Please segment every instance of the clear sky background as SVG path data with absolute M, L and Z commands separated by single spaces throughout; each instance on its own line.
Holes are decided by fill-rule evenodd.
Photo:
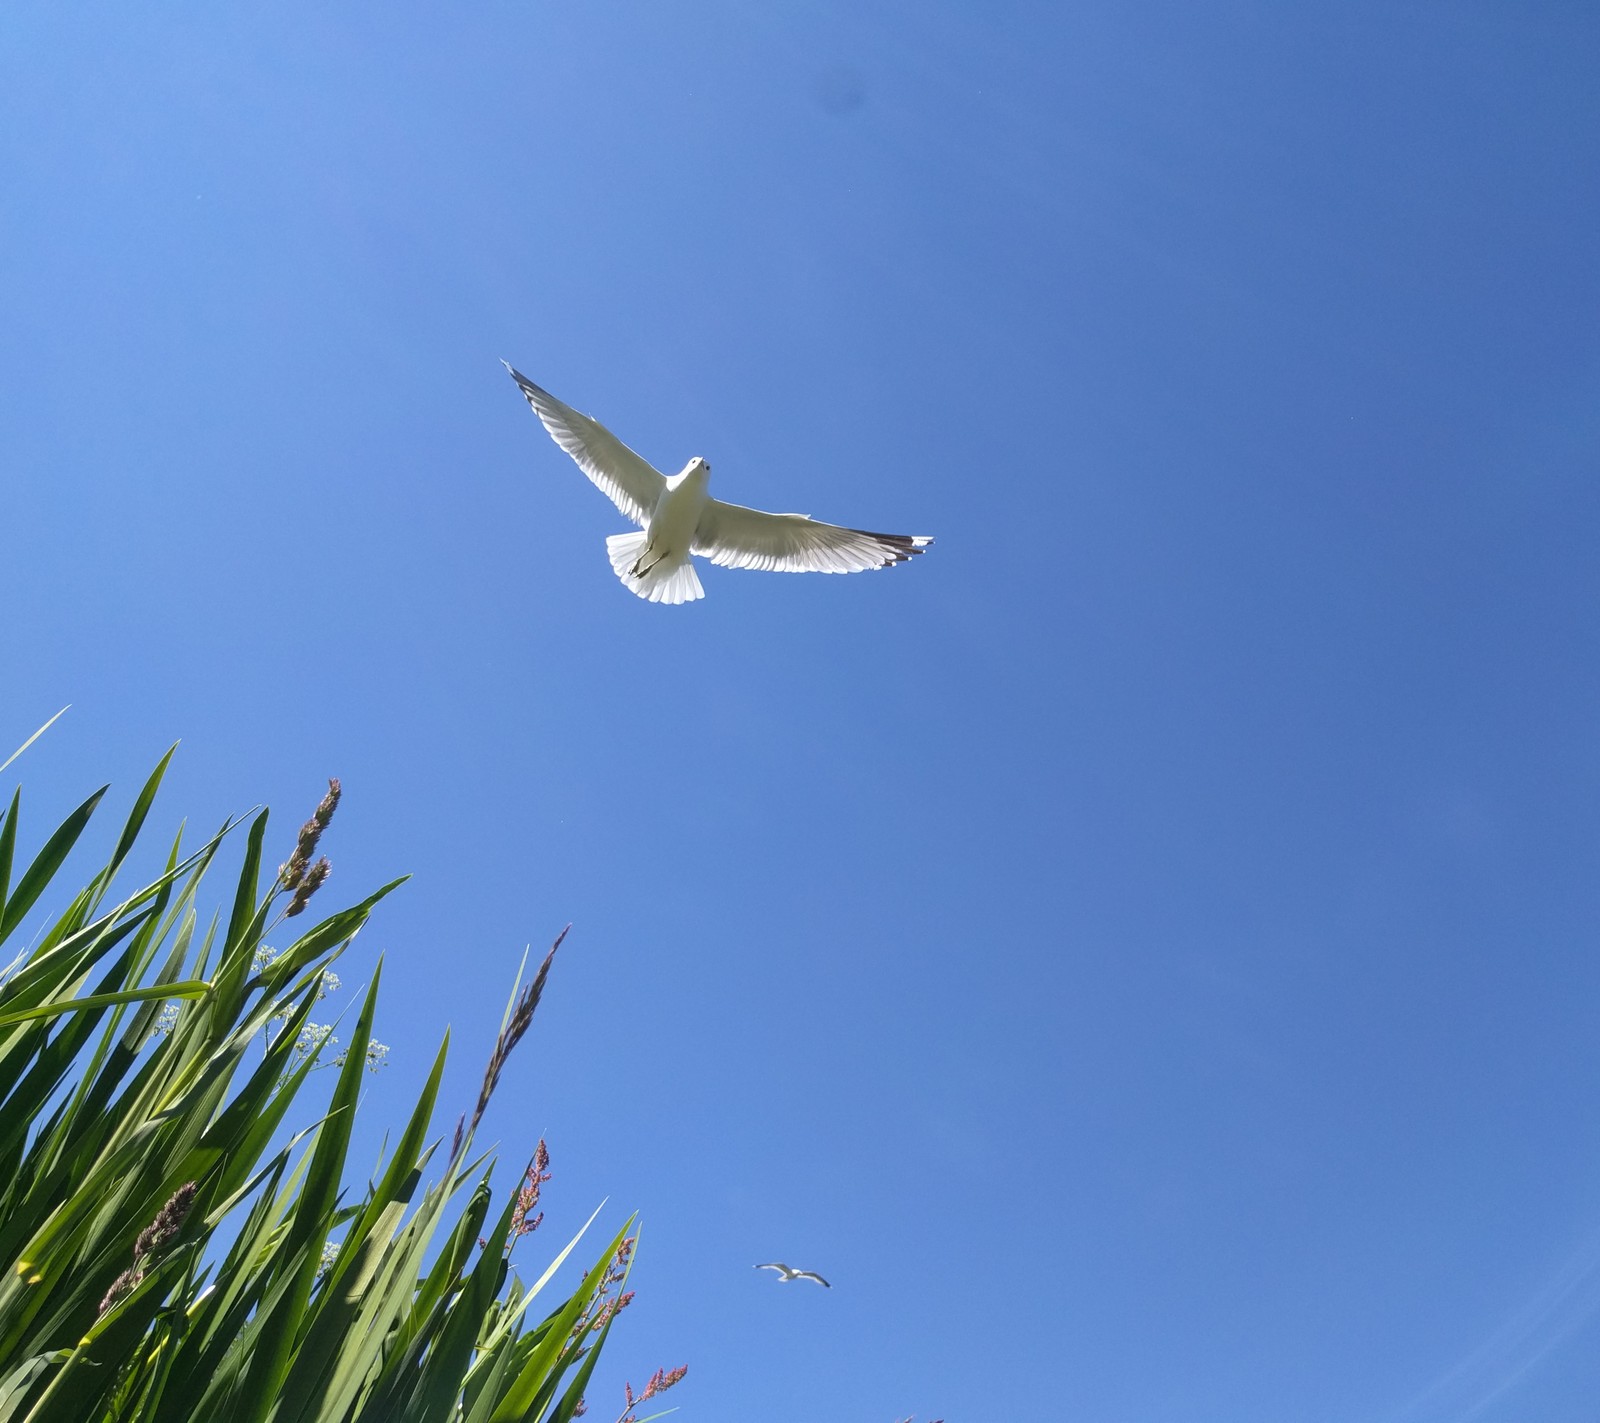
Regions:
M 1592 1420 L 1600 1406 L 1600 570 L 1600 13 L 1591 4 L 1160 3 L 891 0 L 490 0 L 474 5 L 7 6 L 0 37 L 0 756 L 65 702 L 74 708 L 18 766 L 34 840 L 103 779 L 122 808 L 168 743 L 183 740 L 156 822 L 207 827 L 265 801 L 283 853 L 331 774 L 345 782 L 322 909 L 413 871 L 341 968 L 348 990 L 386 956 L 378 1034 L 394 1051 L 369 1092 L 371 1148 L 411 1102 L 444 1026 L 455 1032 L 447 1111 L 469 1105 L 524 945 L 576 926 L 489 1124 L 518 1163 L 541 1132 L 553 1149 L 546 1251 L 604 1198 L 645 1217 L 637 1299 L 591 1392 L 592 1418 L 614 1417 L 622 1378 L 687 1361 L 681 1418 L 707 1420 L 1440 1423 Z M 660 609 L 626 594 L 603 553 L 624 522 L 550 442 L 497 362 L 504 357 L 669 470 L 704 454 L 724 498 L 939 539 L 913 565 L 844 579 L 703 570 L 704 603 Z M 776 1257 L 821 1270 L 836 1288 L 782 1287 L 749 1266 Z

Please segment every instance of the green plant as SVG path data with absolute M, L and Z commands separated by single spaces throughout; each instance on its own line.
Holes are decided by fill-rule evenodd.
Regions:
M 381 962 L 363 998 L 316 1120 L 291 1136 L 288 1116 L 324 1051 L 305 1031 L 330 968 L 398 880 L 270 952 L 262 939 L 285 934 L 328 873 L 312 855 L 338 801 L 338 783 L 300 833 L 291 859 L 262 886 L 267 813 L 230 824 L 189 854 L 174 840 L 159 878 L 117 900 L 110 890 L 144 826 L 171 751 L 141 789 L 109 860 L 4 974 L 0 1003 L 0 1422 L 205 1423 L 503 1423 L 574 1418 L 621 1303 L 632 1251 L 631 1219 L 605 1246 L 574 1292 L 552 1305 L 540 1297 L 584 1230 L 528 1285 L 510 1268 L 511 1245 L 528 1230 L 547 1162 L 542 1143 L 528 1172 L 491 1217 L 491 1158 L 473 1154 L 473 1139 L 506 1058 L 529 1026 L 560 940 L 509 1006 L 474 1112 L 458 1124 L 447 1155 L 427 1139 L 448 1045 L 447 1033 L 411 1116 L 360 1198 L 346 1201 L 343 1185 L 359 1088 L 369 1060 Z M 98 791 L 66 819 L 12 883 L 21 790 L 0 815 L 0 946 L 15 932 L 55 878 L 105 794 Z M 227 914 L 201 922 L 200 893 L 224 841 L 243 832 L 243 859 Z

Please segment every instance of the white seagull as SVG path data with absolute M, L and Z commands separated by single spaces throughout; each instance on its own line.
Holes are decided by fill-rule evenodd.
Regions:
M 705 596 L 691 556 L 697 554 L 723 566 L 783 572 L 853 573 L 906 561 L 932 543 L 931 537 L 873 533 L 822 523 L 800 514 L 771 514 L 709 497 L 710 465 L 702 458 L 691 459 L 677 475 L 666 477 L 597 422 L 557 399 L 505 364 L 554 441 L 642 532 L 609 536 L 606 543 L 612 566 L 626 588 L 648 601 L 676 605 Z
M 817 1273 L 811 1271 L 799 1270 L 780 1262 L 771 1262 L 756 1265 L 752 1268 L 774 1270 L 780 1272 L 780 1283 L 785 1283 L 800 1279 L 813 1281 L 825 1288 L 831 1288 L 829 1282 Z

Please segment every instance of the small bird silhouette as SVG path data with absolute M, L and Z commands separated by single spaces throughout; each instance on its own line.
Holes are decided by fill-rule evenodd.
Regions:
M 800 514 L 772 514 L 709 497 L 710 465 L 702 458 L 691 459 L 677 475 L 666 477 L 596 421 L 565 405 L 507 364 L 508 370 L 552 438 L 640 531 L 607 538 L 608 557 L 625 587 L 647 601 L 676 605 L 705 596 L 691 556 L 697 554 L 723 566 L 781 572 L 853 573 L 907 561 L 931 544 L 931 537 L 874 533 L 823 523 Z
M 825 1288 L 831 1288 L 829 1282 L 817 1273 L 811 1271 L 799 1270 L 780 1262 L 770 1262 L 756 1265 L 752 1268 L 774 1270 L 780 1272 L 780 1282 L 785 1283 L 800 1279 L 813 1281 Z

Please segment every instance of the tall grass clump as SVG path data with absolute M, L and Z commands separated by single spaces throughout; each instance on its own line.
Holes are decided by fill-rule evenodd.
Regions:
M 448 1144 L 428 1137 L 449 1041 L 440 1044 L 418 1101 L 369 1181 L 351 1186 L 347 1160 L 359 1091 L 371 1057 L 380 972 L 375 972 L 339 1056 L 309 1020 L 331 968 L 396 882 L 300 931 L 301 915 L 328 875 L 316 847 L 339 799 L 335 782 L 279 870 L 263 869 L 267 813 L 231 824 L 193 851 L 173 840 L 157 879 L 116 896 L 112 885 L 143 829 L 171 752 L 142 788 L 109 859 L 9 965 L 0 995 L 0 1423 L 513 1423 L 564 1423 L 575 1416 L 621 1303 L 632 1252 L 631 1220 L 601 1250 L 572 1294 L 553 1301 L 546 1285 L 579 1241 L 575 1238 L 528 1284 L 510 1266 L 511 1246 L 529 1231 L 548 1160 L 541 1143 L 517 1188 L 495 1201 L 488 1154 L 474 1154 L 474 1137 L 505 1060 L 529 1025 L 556 948 L 510 1005 L 474 1110 L 460 1119 Z M 14 874 L 21 790 L 0 815 L 0 947 L 49 891 L 104 795 L 100 790 L 69 815 L 22 871 Z M 244 860 L 222 911 L 201 908 L 220 846 L 240 838 Z M 332 1083 L 325 1100 L 307 1084 Z

